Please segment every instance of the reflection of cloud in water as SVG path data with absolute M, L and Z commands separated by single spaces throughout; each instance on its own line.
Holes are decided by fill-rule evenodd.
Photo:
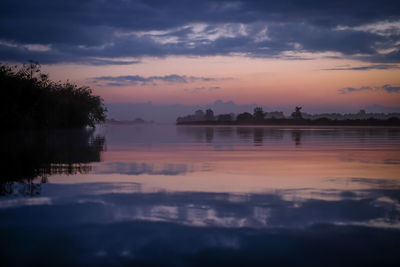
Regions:
M 346 224 L 366 224 L 373 226 L 370 222 L 379 222 L 375 227 L 399 227 L 400 215 L 400 190 L 373 189 L 352 191 L 350 195 L 348 191 L 307 189 L 280 190 L 269 193 L 239 194 L 194 192 L 184 192 L 176 193 L 170 192 L 140 193 L 140 184 L 134 183 L 130 188 L 127 182 L 121 185 L 104 183 L 99 185 L 95 184 L 73 185 L 57 185 L 47 184 L 45 190 L 46 204 L 52 205 L 44 206 L 39 203 L 33 207 L 18 201 L 13 202 L 1 201 L 0 206 L 8 211 L 3 210 L 1 216 L 17 216 L 12 218 L 16 219 L 25 212 L 20 210 L 16 212 L 12 209 L 17 206 L 21 209 L 29 209 L 32 214 L 36 212 L 43 215 L 32 218 L 29 223 L 44 222 L 50 214 L 56 218 L 58 214 L 64 219 L 63 223 L 76 223 L 76 221 L 89 223 L 102 222 L 143 221 L 157 221 L 181 224 L 190 226 L 239 228 L 243 227 L 258 228 L 272 228 L 277 227 L 300 228 L 323 223 L 333 224 L 337 223 Z M 63 195 L 64 189 L 73 193 L 76 188 L 76 195 L 71 198 L 70 192 Z
M 374 188 L 385 188 L 396 189 L 400 188 L 400 180 L 398 179 L 384 179 L 364 178 L 350 178 L 351 182 L 353 183 L 357 183 L 366 184 L 374 186 Z
M 386 159 L 382 162 L 385 164 L 400 164 L 400 159 Z
M 151 163 L 121 162 L 107 162 L 98 164 L 93 168 L 95 174 L 114 174 L 114 173 L 130 175 L 140 175 L 144 174 L 155 175 L 181 175 L 193 172 L 200 171 L 207 171 L 211 168 L 210 164 L 204 163 L 200 165 L 195 165 L 168 163 L 161 164 Z
M 52 204 L 52 202 L 51 198 L 47 197 L 37 197 L 33 198 L 21 198 L 7 199 L 0 201 L 0 209 L 7 208 L 12 208 L 25 206 L 42 205 L 48 205 Z
M 298 199 L 287 200 L 286 194 L 302 195 L 301 189 L 297 192 L 288 192 L 282 191 L 275 194 L 250 194 L 243 198 L 237 197 L 233 194 L 209 193 L 161 193 L 126 195 L 122 196 L 108 195 L 103 196 L 105 200 L 114 204 L 114 220 L 142 220 L 171 222 L 193 226 L 240 227 L 262 228 L 281 227 L 304 227 L 315 224 L 324 223 L 348 222 L 349 224 L 356 223 L 365 223 L 380 219 L 380 226 L 385 225 L 389 226 L 398 225 L 400 212 L 399 201 L 378 190 L 362 191 L 357 198 L 351 199 L 347 197 L 341 198 L 342 192 L 336 191 L 338 200 L 308 199 Z
M 355 184 L 353 185 L 359 184 L 365 186 L 369 188 L 378 189 L 392 189 L 399 190 L 400 188 L 400 179 L 396 179 L 376 178 L 352 177 L 348 178 L 343 178 L 339 177 L 341 178 L 328 178 L 324 180 L 327 182 L 341 184 Z M 345 191 L 347 195 L 352 194 L 357 194 L 360 192 L 358 191 Z M 331 190 L 325 190 L 325 192 L 329 192 Z
M 1 256 L 4 264 L 28 265 L 32 262 L 47 263 L 58 260 L 69 265 L 110 265 L 150 263 L 154 265 L 165 265 L 178 262 L 186 266 L 201 262 L 208 265 L 217 261 L 230 265 L 254 263 L 260 265 L 281 264 L 288 254 L 293 255 L 283 262 L 288 265 L 310 265 L 310 259 L 319 264 L 327 259 L 332 266 L 342 266 L 350 258 L 359 263 L 393 263 L 399 261 L 398 253 L 400 220 L 400 189 L 376 189 L 351 191 L 332 190 L 304 189 L 280 190 L 268 193 L 240 194 L 192 192 L 166 192 L 142 193 L 140 183 L 94 183 L 90 184 L 45 184 L 42 192 L 45 196 L 41 198 L 0 199 L 0 232 L 3 244 L 17 244 L 17 248 Z M 330 195 L 327 199 L 321 198 L 325 195 Z

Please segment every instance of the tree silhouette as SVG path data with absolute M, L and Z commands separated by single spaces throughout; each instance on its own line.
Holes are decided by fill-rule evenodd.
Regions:
M 213 113 L 212 109 L 207 109 L 205 115 L 205 120 L 208 121 L 213 121 L 214 119 L 214 111 Z
M 218 114 L 217 120 L 221 122 L 226 121 L 224 122 L 229 122 L 233 120 L 233 115 L 231 114 L 220 114 L 219 116 Z
M 249 112 L 245 112 L 240 114 L 237 116 L 237 121 L 240 122 L 251 122 L 253 121 L 253 117 L 252 114 L 248 113 Z
M 297 106 L 296 105 L 295 110 L 291 115 L 292 118 L 295 119 L 301 119 L 303 118 L 300 109 L 301 111 L 302 107 Z
M 2 88 L 0 95 L 0 119 L 5 127 L 12 129 L 32 129 L 55 128 L 81 128 L 85 126 L 93 126 L 98 123 L 105 121 L 106 116 L 105 114 L 106 110 L 100 97 L 92 95 L 92 90 L 88 87 L 80 87 L 69 82 L 64 83 L 51 81 L 47 74 L 41 73 L 39 64 L 32 61 L 19 68 L 6 65 L 0 63 L 0 88 Z
M 264 119 L 264 115 L 265 115 L 263 111 L 262 107 L 256 107 L 255 109 L 254 107 L 254 112 L 253 114 L 254 120 L 258 122 L 262 122 Z
M 203 121 L 204 119 L 205 114 L 204 113 L 202 110 L 198 110 L 194 112 L 196 113 L 195 114 L 194 116 L 196 121 Z

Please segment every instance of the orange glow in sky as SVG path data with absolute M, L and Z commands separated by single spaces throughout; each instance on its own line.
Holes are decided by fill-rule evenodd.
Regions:
M 361 107 L 374 104 L 389 106 L 396 106 L 400 101 L 400 94 L 387 92 L 377 88 L 387 84 L 394 86 L 400 86 L 400 69 L 342 70 L 332 70 L 332 69 L 364 66 L 369 65 L 358 61 L 341 59 L 329 59 L 325 54 L 320 55 L 310 55 L 310 60 L 292 60 L 253 58 L 237 56 L 193 57 L 144 58 L 141 63 L 129 65 L 117 66 L 52 65 L 44 67 L 55 80 L 66 80 L 69 76 L 75 82 L 91 86 L 96 94 L 100 95 L 107 103 L 137 103 L 150 101 L 156 104 L 207 104 L 219 99 L 226 101 L 233 101 L 239 104 L 253 103 L 270 106 L 288 106 L 301 105 L 318 108 L 329 107 Z M 151 84 L 127 84 L 123 86 L 108 86 L 104 84 L 94 84 L 91 79 L 100 76 L 113 76 L 138 75 L 142 77 L 163 76 L 172 74 L 199 77 L 213 78 L 213 81 L 196 81 L 184 83 L 172 83 L 157 81 Z M 339 90 L 343 88 L 359 88 L 364 86 L 368 86 L 372 89 L 342 94 Z

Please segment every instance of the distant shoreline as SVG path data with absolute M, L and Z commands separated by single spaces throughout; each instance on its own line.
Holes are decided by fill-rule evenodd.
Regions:
M 140 118 L 138 118 L 134 120 L 122 120 L 108 119 L 104 122 L 107 124 L 120 125 L 143 125 L 154 124 L 154 121 L 146 121 Z
M 262 121 L 258 122 L 252 121 L 253 122 L 229 121 L 205 121 L 177 122 L 176 125 L 203 125 L 216 126 L 220 125 L 229 126 L 400 126 L 400 119 L 396 118 L 392 118 L 386 120 L 370 119 L 360 120 L 362 119 L 352 120 L 334 120 L 324 119 L 310 120 L 304 119 L 300 120 L 286 119 L 269 119 Z
M 193 114 L 182 117 L 178 117 L 176 121 L 176 125 L 226 125 L 277 126 L 382 126 L 386 127 L 391 126 L 400 126 L 400 114 L 380 114 L 366 113 L 364 109 L 355 114 L 342 114 L 338 113 L 328 114 L 318 114 L 312 115 L 301 112 L 302 107 L 296 106 L 294 111 L 289 117 L 285 117 L 283 112 L 264 112 L 261 107 L 254 108 L 253 114 L 246 112 L 236 115 L 234 113 L 214 115 L 214 112 L 210 109 L 205 110 L 207 111 L 198 110 Z

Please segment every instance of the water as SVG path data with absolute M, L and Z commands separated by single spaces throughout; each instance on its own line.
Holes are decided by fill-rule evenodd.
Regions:
M 399 265 L 400 258 L 400 128 L 264 127 L 197 127 L 164 125 L 127 126 L 105 125 L 93 131 L 58 131 L 3 134 L 3 173 L 0 186 L 0 255 L 5 265 L 121 265 L 126 264 L 149 265 L 291 265 Z

